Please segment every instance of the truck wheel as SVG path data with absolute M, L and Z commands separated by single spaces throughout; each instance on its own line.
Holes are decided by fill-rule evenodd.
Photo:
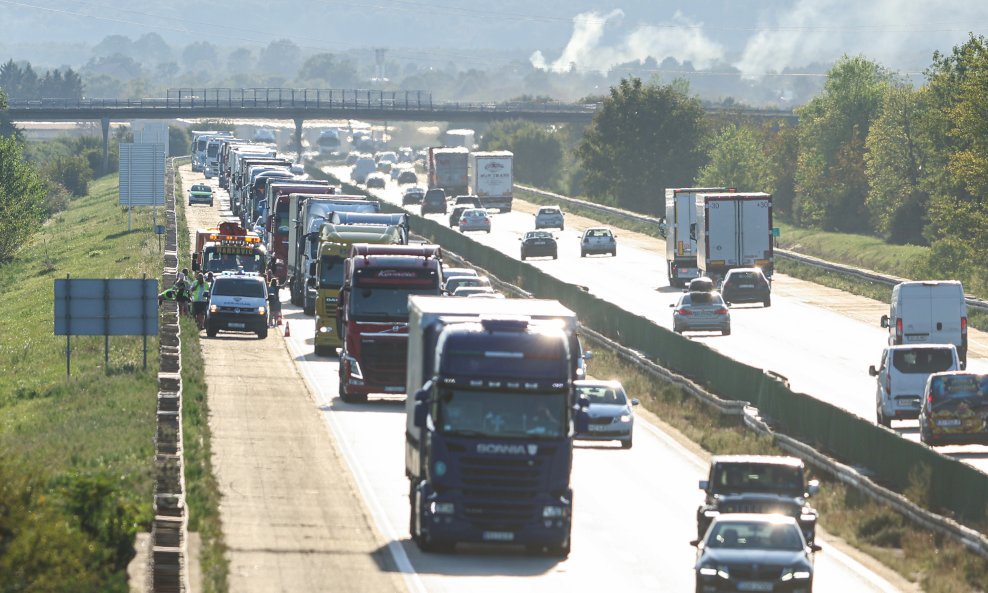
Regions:
M 327 357 L 332 356 L 333 353 L 330 348 L 325 346 L 319 345 L 314 345 L 314 355 L 321 357 Z
M 315 303 L 309 304 L 307 300 L 303 307 L 303 311 L 305 315 L 310 316 L 315 316 Z

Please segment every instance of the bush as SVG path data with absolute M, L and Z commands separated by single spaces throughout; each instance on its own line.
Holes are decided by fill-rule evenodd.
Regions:
M 70 197 L 70 192 L 62 185 L 56 181 L 47 178 L 44 183 L 46 192 L 42 207 L 45 213 L 45 217 L 49 218 L 59 212 L 63 211 L 67 208 Z
M 49 163 L 46 171 L 49 177 L 62 185 L 76 196 L 84 196 L 88 194 L 88 186 L 93 177 L 93 172 L 90 166 L 90 162 L 84 156 L 70 156 L 68 157 L 60 157 Z

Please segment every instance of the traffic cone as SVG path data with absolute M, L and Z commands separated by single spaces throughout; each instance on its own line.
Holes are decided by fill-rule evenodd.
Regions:
M 284 337 L 290 337 L 290 326 L 288 322 L 286 322 L 285 325 Z

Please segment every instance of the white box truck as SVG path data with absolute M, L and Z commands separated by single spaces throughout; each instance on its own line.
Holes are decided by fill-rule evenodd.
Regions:
M 768 279 L 773 275 L 774 258 L 772 228 L 772 195 L 765 193 L 702 193 L 696 195 L 696 217 L 697 263 L 700 274 L 719 280 L 731 269 L 743 267 L 759 267 Z
M 966 368 L 968 339 L 967 330 L 967 312 L 962 283 L 958 281 L 912 281 L 900 283 L 893 288 L 889 314 L 881 317 L 881 326 L 889 330 L 889 344 L 954 344 L 962 364 Z
M 472 152 L 470 160 L 472 194 L 477 195 L 483 207 L 487 209 L 496 209 L 502 212 L 510 212 L 512 208 L 513 192 L 513 153 L 509 151 Z
M 696 222 L 696 195 L 702 193 L 715 193 L 726 192 L 727 188 L 720 187 L 716 188 L 667 188 L 665 195 L 666 252 L 668 280 L 671 287 L 684 287 L 691 280 L 699 276 L 697 264 L 697 247 L 695 226 Z

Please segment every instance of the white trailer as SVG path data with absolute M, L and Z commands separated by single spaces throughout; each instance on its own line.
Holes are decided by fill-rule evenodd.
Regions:
M 666 250 L 668 280 L 671 286 L 685 286 L 690 280 L 699 276 L 697 263 L 696 216 L 696 196 L 701 193 L 715 193 L 726 192 L 728 188 L 719 187 L 715 188 L 667 188 L 665 196 Z
M 471 183 L 471 193 L 478 196 L 483 207 L 487 209 L 496 209 L 502 212 L 510 212 L 512 207 L 513 193 L 513 153 L 509 151 L 491 151 L 489 152 L 475 152 L 470 155 Z
M 772 226 L 772 197 L 769 193 L 705 193 L 696 195 L 696 219 L 697 263 L 700 273 L 715 278 L 722 278 L 730 269 L 742 267 L 760 267 L 767 278 L 772 276 L 774 261 Z

